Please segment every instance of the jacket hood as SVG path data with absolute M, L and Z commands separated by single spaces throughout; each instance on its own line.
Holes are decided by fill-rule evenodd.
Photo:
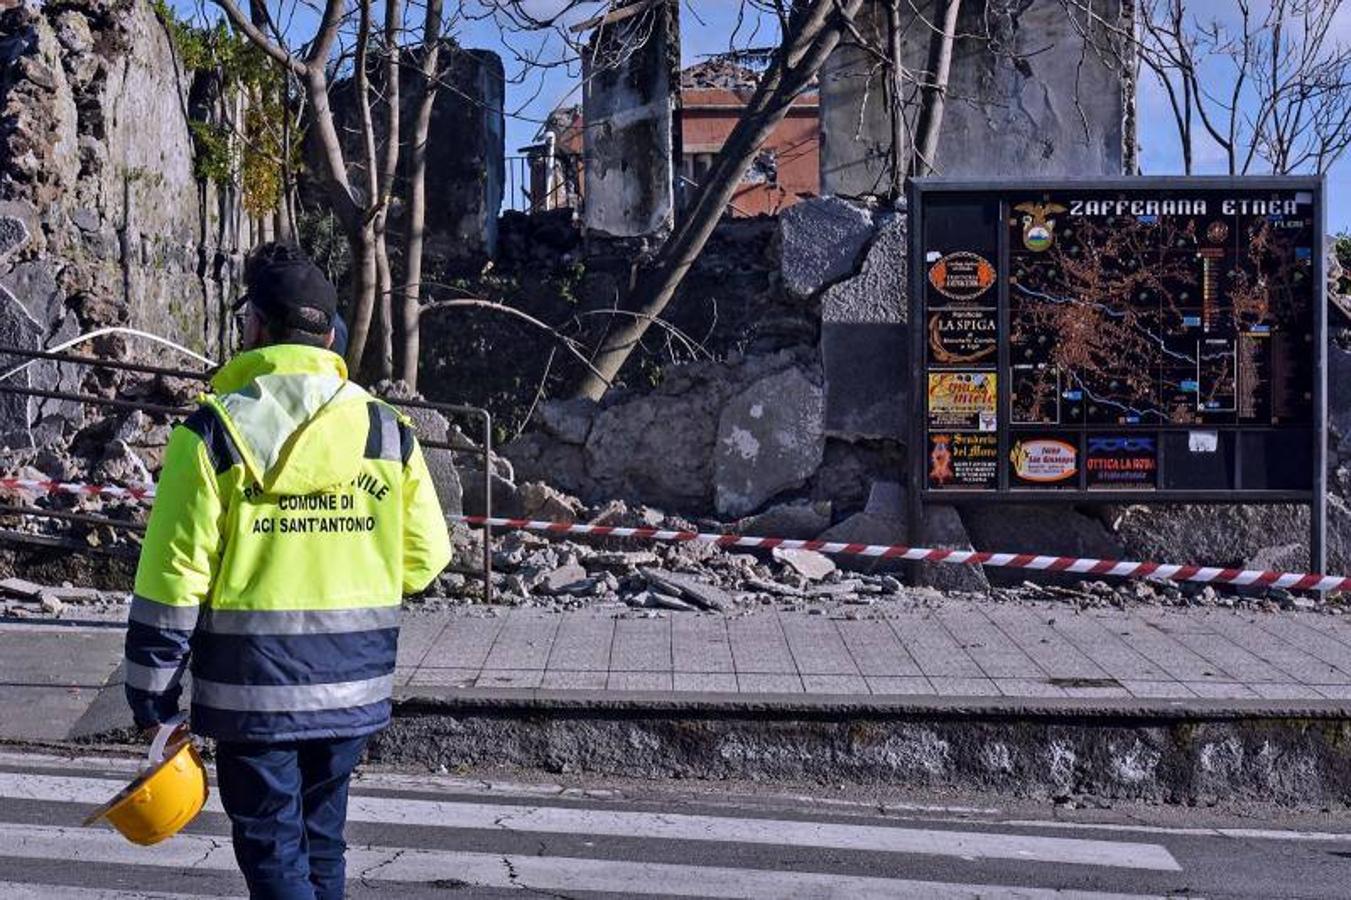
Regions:
M 204 397 L 202 401 L 213 408 L 233 437 L 250 478 L 270 494 L 303 495 L 331 489 L 350 482 L 357 475 L 362 462 L 369 424 L 368 393 L 347 379 L 347 370 L 342 358 L 327 350 L 285 343 L 249 351 L 236 356 L 211 379 L 215 395 Z

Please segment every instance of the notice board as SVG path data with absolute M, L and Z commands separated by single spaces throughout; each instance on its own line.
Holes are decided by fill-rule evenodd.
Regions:
M 1326 438 L 1325 365 L 1324 189 L 1321 178 L 1229 178 L 1197 177 L 1043 181 L 915 179 L 909 193 L 911 256 L 910 314 L 917 445 L 912 456 L 913 495 L 928 500 L 1163 502 L 1311 502 L 1321 530 Z

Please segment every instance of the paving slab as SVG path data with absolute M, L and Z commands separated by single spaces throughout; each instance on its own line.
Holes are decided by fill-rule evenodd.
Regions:
M 678 673 L 719 673 L 731 676 L 735 671 L 729 639 L 727 623 L 723 616 L 697 615 L 681 615 L 672 619 L 672 649 L 674 670 Z
M 1037 680 L 1046 679 L 1047 672 L 1042 668 L 978 608 L 952 608 L 936 610 L 935 616 L 986 675 L 991 678 Z
M 780 624 L 794 661 L 800 674 L 805 675 L 846 675 L 858 678 L 858 683 L 865 692 L 867 687 L 862 681 L 859 671 L 842 638 L 834 621 L 824 616 L 790 616 L 780 616 Z
M 921 676 L 917 677 L 907 676 L 896 677 L 878 676 L 869 676 L 865 679 L 873 695 L 886 695 L 907 696 L 930 695 L 934 694 L 934 688 L 927 678 Z
M 754 614 L 729 620 L 727 626 L 732 658 L 737 674 L 750 673 L 773 674 L 797 674 L 798 670 L 784 635 L 778 616 L 769 614 Z
M 930 614 L 903 616 L 889 616 L 887 620 L 894 634 L 912 658 L 917 662 L 922 673 L 931 678 L 935 677 L 967 679 L 985 679 L 985 673 L 953 637 L 940 620 Z
M 577 615 L 566 617 L 561 621 L 547 657 L 546 669 L 551 670 L 607 672 L 609 668 L 615 633 L 615 619 L 610 615 Z
M 836 623 L 838 630 L 858 669 L 864 675 L 884 678 L 915 677 L 923 678 L 921 669 L 890 628 L 882 626 L 875 620 L 845 620 Z
M 672 668 L 672 646 L 671 621 L 669 617 L 648 618 L 621 618 L 616 621 L 613 645 L 609 665 L 610 671 L 640 672 L 659 672 L 667 675 L 667 682 Z
M 563 618 L 556 614 L 551 615 L 536 609 L 516 608 L 509 613 L 505 624 L 497 636 L 483 665 L 485 669 L 506 670 L 529 670 L 541 672 L 545 669 L 554 640 Z

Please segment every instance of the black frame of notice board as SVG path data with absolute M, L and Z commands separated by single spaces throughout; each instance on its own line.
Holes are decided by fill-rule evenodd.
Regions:
M 982 179 L 916 178 L 908 184 L 912 411 L 915 439 L 911 441 L 910 466 L 911 541 L 920 542 L 923 504 L 1044 503 L 1170 503 L 1229 504 L 1307 503 L 1311 511 L 1310 555 L 1313 572 L 1324 572 L 1326 555 L 1327 429 L 1326 195 L 1324 177 L 1250 177 L 1198 176 L 1079 179 Z M 1084 444 L 1077 448 L 1075 486 L 1061 488 L 1011 487 L 1004 462 L 1010 454 L 1012 423 L 1009 332 L 1010 203 L 1032 198 L 1045 202 L 1076 192 L 1120 192 L 1123 199 L 1139 198 L 1141 194 L 1181 191 L 1217 196 L 1226 191 L 1311 192 L 1313 199 L 1312 267 L 1314 348 L 1311 422 L 1297 427 L 1312 431 L 1312 476 L 1310 489 L 1180 489 L 1163 487 L 1163 469 L 1168 465 L 1163 440 L 1181 441 L 1193 432 L 1226 435 L 1226 453 L 1231 448 L 1235 483 L 1241 485 L 1242 434 L 1260 431 L 1260 426 L 1201 424 L 1158 425 L 1151 432 L 1160 439 L 1155 449 L 1155 489 L 1089 488 L 1083 465 Z M 927 199 L 940 195 L 971 195 L 972 199 L 998 202 L 997 252 L 994 263 L 997 348 L 997 430 L 997 447 L 995 488 L 932 488 L 929 483 L 928 359 L 927 346 L 926 283 L 929 267 L 925 220 Z M 1069 430 L 1084 434 L 1138 430 L 1138 426 L 1078 425 Z M 1278 424 L 1265 430 L 1273 434 L 1283 430 Z

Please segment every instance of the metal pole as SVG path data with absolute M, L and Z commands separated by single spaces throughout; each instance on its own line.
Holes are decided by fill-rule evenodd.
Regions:
M 0 357 L 7 356 L 89 365 L 104 368 L 202 381 L 208 380 L 211 376 L 211 372 L 195 371 L 115 360 L 107 360 L 99 358 L 53 351 L 37 350 L 27 350 L 6 346 L 0 346 Z
M 1310 512 L 1310 566 L 1313 573 L 1326 573 L 1326 518 L 1328 470 L 1327 445 L 1328 412 L 1327 405 L 1327 358 L 1328 350 L 1326 233 L 1326 176 L 1320 176 L 1318 186 L 1314 192 L 1316 207 L 1314 214 L 1314 275 L 1316 282 L 1313 296 L 1315 336 L 1313 407 L 1314 422 L 1313 473 L 1313 489 Z
M 484 426 L 483 444 L 484 468 L 484 500 L 485 520 L 492 518 L 492 416 L 487 410 L 481 410 Z M 492 564 L 492 550 L 491 546 L 492 534 L 491 526 L 486 520 L 483 525 L 483 562 L 484 584 L 484 601 L 490 605 L 493 601 Z

